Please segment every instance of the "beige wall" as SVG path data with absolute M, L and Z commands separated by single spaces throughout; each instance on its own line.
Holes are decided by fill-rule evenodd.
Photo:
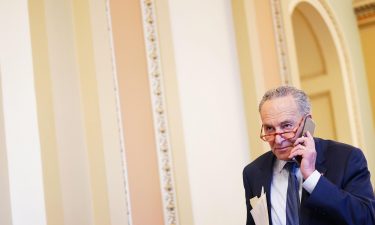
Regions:
M 48 41 L 45 19 L 45 13 L 44 0 L 39 1 L 35 1 L 35 4 L 29 4 L 30 19 L 31 29 L 33 52 L 35 79 L 36 94 L 37 98 L 39 115 L 39 125 L 43 165 L 44 171 L 44 180 L 46 204 L 47 223 L 52 223 L 57 225 L 64 224 L 62 193 L 60 180 L 58 152 L 56 137 L 54 115 L 52 92 L 52 84 L 49 64 L 48 49 Z
M 365 17 L 357 12 L 357 18 L 358 26 L 362 47 L 361 49 L 363 53 L 363 61 L 359 62 L 364 68 L 366 73 L 366 77 L 361 77 L 362 85 L 364 88 L 362 96 L 362 100 L 366 100 L 366 104 L 362 105 L 361 106 L 363 114 L 366 114 L 368 119 L 364 119 L 363 121 L 366 125 L 366 131 L 364 132 L 364 136 L 365 140 L 372 143 L 372 145 L 368 145 L 367 155 L 371 172 L 374 173 L 375 167 L 375 154 L 372 150 L 375 146 L 374 141 L 375 129 L 375 78 L 374 74 L 375 70 L 374 63 L 374 54 L 375 46 L 373 42 L 373 38 L 375 38 L 375 16 L 373 8 L 374 8 L 374 1 L 368 1 L 368 5 L 372 3 L 372 7 L 366 7 L 365 3 Z M 355 0 L 353 3 L 356 10 L 365 2 L 358 1 L 360 3 L 357 7 Z M 367 10 L 371 10 L 369 14 Z M 374 183 L 374 175 L 372 179 Z
M 268 146 L 260 140 L 259 133 L 261 124 L 258 109 L 258 104 L 264 92 L 268 89 L 282 84 L 282 79 L 279 68 L 278 58 L 274 41 L 270 41 L 269 38 L 274 37 L 272 16 L 271 15 L 271 6 L 269 1 L 254 1 L 232 0 L 237 50 L 238 55 L 244 104 L 246 115 L 246 122 L 251 152 L 250 150 L 251 160 L 256 158 L 268 150 Z
M 242 168 L 249 162 L 249 151 L 239 69 L 237 52 L 234 31 L 234 25 L 231 2 L 224 0 L 197 1 L 185 0 L 183 1 L 169 1 L 169 9 L 174 57 L 176 68 L 177 87 L 179 91 L 179 101 L 181 113 L 182 130 L 184 135 L 185 153 L 186 158 L 192 210 L 194 224 L 213 224 L 220 225 L 245 223 L 245 204 L 242 183 Z M 175 134 L 171 133 L 172 140 Z M 172 149 L 172 154 L 177 150 Z M 176 173 L 176 177 L 181 175 Z
M 17 0 L 0 2 L 0 58 L 0 110 L 0 156 L 1 161 L 0 192 L 0 225 L 45 224 L 61 225 L 172 224 L 168 213 L 175 215 L 176 224 L 189 225 L 211 225 L 244 224 L 246 213 L 241 173 L 244 166 L 269 148 L 259 139 L 260 123 L 257 108 L 258 102 L 265 90 L 286 82 L 306 88 L 301 79 L 309 80 L 314 74 L 332 71 L 327 64 L 335 64 L 335 73 L 342 75 L 342 88 L 349 120 L 332 114 L 332 120 L 348 121 L 343 140 L 361 147 L 365 151 L 372 173 L 375 165 L 373 149 L 374 125 L 370 102 L 374 105 L 373 52 L 373 23 L 359 26 L 359 35 L 351 0 L 264 1 L 250 0 L 180 0 L 130 1 Z M 294 8 L 300 1 L 314 6 L 332 37 L 329 50 L 337 49 L 336 61 L 322 60 L 335 56 L 326 53 L 320 42 L 325 39 L 316 34 L 321 23 L 315 22 L 305 31 L 307 24 L 303 9 L 297 12 L 297 25 L 292 24 Z M 332 103 L 311 88 L 316 108 L 332 106 Z M 343 136 L 333 127 L 331 132 L 320 134 L 339 139 Z M 160 75 L 150 74 L 150 65 L 157 65 Z M 165 185 L 165 171 L 169 172 L 170 185 Z M 312 45 L 306 46 L 298 42 L 307 38 Z M 299 26 L 299 39 L 293 32 L 293 26 Z M 160 113 L 167 119 L 160 127 Z M 327 81 L 320 81 L 315 86 L 323 87 Z M 306 58 L 299 56 L 305 52 L 311 52 Z M 150 26 L 155 36 L 150 40 Z M 162 83 L 155 91 L 155 81 Z M 275 8 L 283 11 L 275 15 Z M 151 48 L 149 43 L 158 43 Z
M 61 1 L 55 4 L 51 1 L 34 1 L 29 4 L 31 27 L 36 92 L 38 107 L 39 129 L 42 153 L 45 196 L 47 220 L 48 224 L 123 224 L 127 222 L 123 167 L 120 154 L 116 155 L 118 160 L 106 161 L 113 153 L 120 153 L 120 143 L 116 135 L 118 131 L 118 124 L 114 125 L 109 133 L 102 129 L 101 121 L 101 103 L 98 94 L 99 90 L 97 80 L 97 65 L 95 65 L 94 42 L 91 29 L 91 13 L 88 1 L 73 2 L 69 1 Z M 115 100 L 112 67 L 107 72 L 107 80 L 112 83 L 112 89 L 106 93 Z M 109 148 L 103 141 L 103 137 L 111 135 L 114 149 Z M 116 120 L 115 104 L 112 104 L 112 117 Z M 103 44 L 110 50 L 110 40 L 107 36 L 107 41 Z M 110 193 L 117 193 L 117 202 L 111 197 Z M 111 178 L 111 174 L 117 174 L 115 183 Z M 121 216 L 117 211 L 113 206 L 117 206 L 121 211 Z M 106 5 L 102 5 L 101 9 L 104 15 Z M 116 188 L 110 186 L 114 183 L 118 184 Z M 105 15 L 103 23 L 107 24 Z M 103 30 L 109 30 L 107 25 Z M 108 125 L 102 126 L 108 129 Z M 102 65 L 104 61 L 97 64 Z
M 359 27 L 360 31 L 362 47 L 362 49 L 364 56 L 364 61 L 366 69 L 368 89 L 371 102 L 372 110 L 372 117 L 375 118 L 375 61 L 374 63 L 375 55 L 375 21 L 372 21 L 372 22 L 364 24 Z M 373 121 L 374 123 L 373 126 L 375 130 L 375 119 Z
M 5 225 L 38 224 L 42 225 L 46 224 L 46 208 L 43 182 L 42 165 L 39 129 L 38 125 L 37 106 L 34 82 L 33 69 L 31 36 L 30 35 L 28 4 L 27 0 L 18 0 L 9 2 L 0 1 L 0 31 L 1 35 L 0 48 L 0 78 L 1 104 L 0 108 L 1 112 L 1 142 L 0 149 L 2 168 L 6 170 L 1 172 L 0 181 L 1 187 L 0 191 L 5 200 L 0 206 L 0 213 L 5 216 L 0 219 L 0 223 Z
M 103 1 L 90 0 L 90 14 L 93 46 L 98 93 L 98 97 L 100 112 L 100 117 L 101 135 L 103 144 L 106 176 L 108 195 L 108 201 L 111 224 L 129 224 L 130 218 L 128 200 L 128 182 L 126 181 L 127 175 L 125 168 L 123 134 L 123 132 L 119 123 L 121 117 L 118 108 L 118 86 L 116 80 L 116 71 L 114 67 L 115 62 L 113 49 L 112 34 L 107 30 L 111 29 L 110 16 L 107 6 L 107 2 Z

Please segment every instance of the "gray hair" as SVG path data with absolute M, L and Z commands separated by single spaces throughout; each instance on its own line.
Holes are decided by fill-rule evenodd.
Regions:
M 311 106 L 310 101 L 307 95 L 304 91 L 298 89 L 292 86 L 279 86 L 279 87 L 272 89 L 268 90 L 264 95 L 260 103 L 259 104 L 259 112 L 260 112 L 263 105 L 266 101 L 281 97 L 285 97 L 290 95 L 294 97 L 295 101 L 298 106 L 299 110 L 300 113 L 304 115 L 312 113 L 311 112 Z

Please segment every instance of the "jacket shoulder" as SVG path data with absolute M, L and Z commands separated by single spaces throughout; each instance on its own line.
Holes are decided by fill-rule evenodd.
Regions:
M 327 140 L 319 138 L 314 138 L 315 140 L 316 148 L 319 155 L 319 151 L 321 151 L 320 153 L 325 155 L 329 155 L 340 154 L 340 156 L 348 156 L 351 154 L 359 154 L 359 155 L 363 154 L 361 150 L 358 148 L 348 144 L 331 140 Z
M 251 173 L 256 172 L 259 170 L 260 170 L 265 167 L 270 167 L 268 166 L 272 165 L 274 156 L 272 152 L 273 151 L 268 151 L 257 158 L 246 166 L 245 167 L 243 171 L 245 173 Z

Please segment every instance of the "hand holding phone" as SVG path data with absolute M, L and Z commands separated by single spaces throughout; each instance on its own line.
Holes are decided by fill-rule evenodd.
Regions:
M 308 130 L 312 136 L 313 136 L 315 128 L 315 124 L 311 117 L 306 117 L 304 122 L 302 131 L 300 137 L 305 136 L 305 137 L 307 136 L 306 134 Z M 302 160 L 302 156 L 298 155 L 291 160 L 295 161 L 299 166 Z

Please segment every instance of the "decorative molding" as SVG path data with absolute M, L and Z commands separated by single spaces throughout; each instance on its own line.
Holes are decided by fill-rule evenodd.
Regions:
M 272 16 L 275 33 L 277 53 L 278 53 L 279 57 L 278 56 L 279 62 L 279 67 L 281 76 L 281 80 L 283 84 L 291 84 L 290 77 L 289 59 L 286 40 L 286 33 L 284 28 L 284 24 L 282 16 L 282 11 L 281 0 L 270 0 L 271 2 Z
M 320 70 L 322 71 L 313 72 L 315 73 L 305 74 L 300 74 L 300 78 L 302 81 L 306 81 L 316 79 L 323 76 L 327 76 L 327 72 L 324 70 Z
M 348 82 L 350 88 L 349 89 L 351 99 L 351 103 L 354 105 L 353 110 L 355 132 L 355 138 L 359 146 L 364 146 L 364 142 L 363 137 L 360 121 L 359 105 L 358 100 L 357 89 L 354 84 L 355 84 L 352 66 L 349 56 L 348 50 L 345 44 L 344 36 L 336 19 L 331 9 L 328 4 L 325 0 L 318 0 L 323 7 L 333 25 L 336 35 L 337 33 L 339 48 L 342 50 L 344 61 L 342 65 L 347 74 Z
M 364 142 L 360 122 L 359 111 L 359 104 L 357 100 L 357 90 L 354 84 L 354 76 L 352 70 L 347 47 L 345 46 L 344 36 L 336 19 L 326 0 L 314 0 L 322 6 L 325 12 L 328 16 L 334 28 L 334 31 L 338 38 L 339 49 L 341 49 L 343 54 L 343 58 L 344 62 L 340 64 L 345 72 L 346 72 L 349 85 L 349 89 L 351 99 L 350 100 L 355 107 L 353 107 L 354 122 L 355 134 L 355 140 L 359 146 L 363 146 Z M 281 73 L 286 84 L 290 83 L 289 82 L 288 77 L 290 76 L 289 59 L 287 47 L 286 42 L 286 33 L 282 16 L 282 0 L 270 0 L 272 8 L 272 15 L 274 23 L 279 57 L 280 61 Z M 299 2 L 305 2 L 304 0 Z
M 375 0 L 357 1 L 359 0 L 355 1 L 354 0 L 353 5 L 354 11 L 356 15 L 357 21 L 360 26 L 375 22 Z
M 163 83 L 163 75 L 161 67 L 160 54 L 158 39 L 156 20 L 155 0 L 142 0 L 141 2 L 143 21 L 144 34 L 146 46 L 146 51 L 152 103 L 156 142 L 158 152 L 159 166 L 163 207 L 165 222 L 166 225 L 178 225 L 175 186 L 173 176 L 173 172 L 171 151 L 167 120 L 167 111 L 166 109 Z

